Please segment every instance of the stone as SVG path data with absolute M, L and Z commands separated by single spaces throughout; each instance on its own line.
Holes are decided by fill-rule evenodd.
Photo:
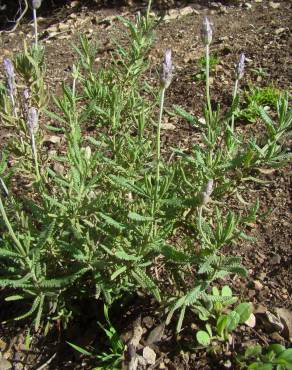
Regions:
M 190 6 L 186 6 L 188 7 L 185 7 L 181 9 L 180 10 L 180 16 L 184 16 L 189 15 L 194 13 L 194 9 Z
M 7 370 L 12 369 L 12 365 L 11 362 L 5 359 L 1 359 L 0 362 L 0 370 Z
M 152 350 L 149 346 L 145 346 L 143 350 L 143 357 L 149 365 L 154 365 L 156 360 L 156 354 L 153 349 Z
M 157 342 L 161 341 L 162 337 L 164 333 L 165 325 L 165 323 L 162 323 L 156 327 L 150 332 L 145 344 L 150 345 Z
M 282 332 L 284 328 L 284 326 L 279 317 L 278 317 L 269 311 L 266 311 L 266 317 L 268 321 L 268 322 L 273 329 L 279 331 L 277 332 Z
M 152 327 L 153 327 L 154 321 L 152 317 L 150 316 L 145 316 L 142 321 L 145 326 L 149 329 Z
M 287 29 L 283 27 L 281 27 L 275 30 L 275 34 L 278 35 L 286 31 Z
M 256 325 L 256 318 L 254 314 L 252 312 L 250 316 L 248 319 L 248 320 L 245 321 L 245 324 L 249 327 L 254 328 Z
M 274 9 L 278 9 L 279 8 L 281 4 L 277 2 L 269 1 L 269 6 Z
M 249 3 L 247 2 L 243 4 L 246 9 L 250 10 L 252 7 L 253 6 Z
M 271 258 L 270 263 L 274 265 L 279 264 L 280 264 L 281 260 L 281 256 L 277 254 L 276 254 Z
M 162 124 L 161 128 L 164 130 L 175 130 L 176 126 L 174 124 L 170 123 L 166 123 Z
M 292 339 L 292 313 L 289 309 L 283 308 L 276 308 L 275 311 L 278 316 L 283 324 L 284 325 L 284 329 L 282 333 L 286 339 L 291 341 Z
M 254 283 L 254 288 L 259 291 L 263 289 L 263 285 L 260 281 L 256 280 L 252 283 Z
M 283 342 L 284 342 L 284 338 L 277 332 L 274 332 L 270 335 L 271 339 L 272 339 L 276 342 L 278 343 Z

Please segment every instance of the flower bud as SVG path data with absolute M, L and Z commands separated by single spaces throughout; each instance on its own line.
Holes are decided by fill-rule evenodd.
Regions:
M 203 192 L 201 193 L 202 205 L 204 205 L 208 203 L 210 199 L 210 197 L 213 191 L 213 186 L 214 182 L 213 179 L 209 179 L 207 184 Z
M 236 75 L 236 79 L 238 80 L 242 78 L 244 74 L 245 53 L 241 53 L 239 61 L 236 67 L 235 73 Z
M 40 8 L 42 1 L 43 0 L 32 0 L 32 5 L 33 9 L 37 9 Z
M 165 53 L 164 61 L 163 61 L 161 74 L 160 79 L 161 86 L 166 89 L 167 88 L 168 88 L 172 80 L 173 74 L 173 68 L 171 54 L 171 49 L 167 49 Z
M 4 58 L 3 63 L 7 79 L 8 88 L 9 92 L 9 95 L 13 95 L 14 94 L 15 86 L 15 78 L 14 67 L 12 63 L 9 58 Z
M 203 23 L 202 24 L 201 33 L 201 37 L 202 41 L 205 46 L 210 45 L 212 40 L 212 35 L 213 33 L 211 24 L 208 18 L 209 17 L 204 17 Z
M 36 108 L 32 107 L 28 109 L 28 115 L 27 122 L 29 130 L 32 135 L 36 132 L 37 132 L 38 128 L 38 111 Z

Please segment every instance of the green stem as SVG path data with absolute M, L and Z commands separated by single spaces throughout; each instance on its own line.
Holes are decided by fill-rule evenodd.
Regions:
M 37 19 L 36 9 L 33 9 L 33 13 L 34 25 L 35 43 L 36 48 L 38 45 L 38 34 Z
M 35 142 L 35 138 L 33 132 L 31 132 L 31 143 L 33 155 L 35 164 L 35 168 L 37 180 L 38 182 L 40 179 L 40 175 L 38 161 L 36 147 Z
M 146 12 L 147 25 L 149 21 L 150 12 L 152 4 L 152 0 L 148 0 L 147 13 Z
M 15 243 L 20 254 L 24 256 L 22 257 L 26 257 L 26 253 L 20 242 L 16 236 L 10 223 L 7 217 L 1 197 L 0 198 L 0 211 L 5 224 L 8 230 L 10 235 Z
M 210 52 L 209 45 L 206 45 L 206 91 L 207 105 L 209 113 L 209 118 L 212 119 L 212 112 L 210 96 L 210 61 L 209 54 Z
M 165 88 L 163 88 L 161 92 L 160 99 L 160 106 L 158 123 L 157 127 L 156 144 L 156 167 L 155 182 L 155 186 L 154 199 L 152 205 L 152 217 L 154 218 L 157 206 L 159 189 L 160 177 L 160 172 L 161 144 L 161 127 L 163 111 L 165 96 Z M 155 227 L 156 225 L 156 220 L 155 222 Z
M 238 90 L 238 84 L 239 80 L 237 79 L 236 79 L 233 93 L 233 97 L 232 104 L 233 104 L 237 96 Z M 232 113 L 231 124 L 231 129 L 233 133 L 234 131 L 234 113 Z

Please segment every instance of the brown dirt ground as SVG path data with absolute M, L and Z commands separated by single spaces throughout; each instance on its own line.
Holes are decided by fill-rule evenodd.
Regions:
M 203 82 L 195 81 L 192 76 L 198 69 L 197 62 L 203 55 L 203 49 L 199 37 L 199 31 L 203 15 L 208 15 L 214 23 L 215 33 L 211 51 L 216 52 L 219 59 L 212 88 L 213 100 L 221 103 L 223 110 L 230 101 L 234 64 L 237 60 L 240 52 L 246 52 L 247 63 L 244 87 L 251 83 L 255 83 L 259 86 L 272 85 L 281 89 L 289 89 L 291 78 L 291 40 L 289 32 L 291 21 L 291 3 L 287 1 L 279 1 L 279 6 L 275 10 L 266 0 L 258 1 L 253 0 L 248 3 L 244 2 L 218 7 L 204 5 L 203 1 L 190 3 L 198 13 L 160 24 L 155 44 L 150 56 L 153 65 L 149 77 L 150 82 L 155 83 L 157 67 L 166 47 L 172 47 L 176 68 L 175 78 L 167 95 L 167 105 L 179 104 L 200 117 L 203 101 L 204 87 Z M 260 199 L 262 214 L 271 208 L 271 213 L 263 220 L 259 220 L 251 229 L 252 235 L 258 237 L 255 243 L 244 243 L 236 253 L 241 255 L 250 272 L 248 285 L 239 279 L 232 282 L 237 293 L 254 303 L 263 305 L 267 308 L 284 307 L 291 309 L 291 255 L 290 251 L 291 235 L 291 165 L 263 176 L 269 182 L 259 187 L 253 185 L 244 200 L 252 202 L 256 197 Z M 99 44 L 98 59 L 106 59 L 113 48 L 111 38 L 121 36 L 110 16 L 122 14 L 132 19 L 137 10 L 143 9 L 139 5 L 123 8 L 88 8 L 79 2 L 78 6 L 66 6 L 40 20 L 40 31 L 46 47 L 46 55 L 48 74 L 48 84 L 52 90 L 58 93 L 62 81 L 70 79 L 71 67 L 75 57 L 70 44 L 78 42 L 78 34 L 82 33 L 96 38 Z M 36 338 L 37 349 L 40 353 L 40 358 L 34 357 L 35 363 L 24 368 L 35 369 L 54 353 L 58 354 L 47 369 L 87 369 L 89 365 L 83 364 L 78 355 L 67 348 L 63 338 L 77 341 L 81 336 L 85 339 L 83 344 L 94 343 L 100 333 L 96 325 L 97 314 L 88 319 L 75 324 L 58 343 L 55 332 L 51 338 Z M 159 364 L 164 362 L 166 369 L 216 369 L 225 368 L 222 363 L 230 358 L 230 350 L 220 354 L 222 361 L 218 363 L 218 357 L 206 356 L 201 353 L 190 350 L 186 344 L 194 340 L 194 333 L 190 328 L 185 330 L 180 338 L 175 338 L 171 331 L 167 332 L 157 351 L 162 358 L 155 368 L 164 368 Z M 140 298 L 125 309 L 117 309 L 113 319 L 123 333 L 130 326 L 136 313 L 140 311 L 145 317 L 152 317 L 154 327 L 158 316 L 151 301 Z M 164 131 L 163 140 L 164 149 L 174 144 L 184 147 L 187 143 L 196 140 L 196 130 L 185 121 L 171 118 L 176 131 Z M 21 48 L 23 40 L 27 37 L 31 39 L 32 29 L 31 24 L 26 23 L 19 26 L 14 33 L 1 33 L 0 45 L 1 49 L 0 58 L 10 55 Z M 243 339 L 249 344 L 256 339 L 262 344 L 275 340 L 265 325 L 257 325 L 255 329 L 246 330 L 235 342 L 235 348 Z M 14 327 L 10 347 L 17 358 L 17 345 L 15 341 L 21 342 L 24 327 L 20 327 L 16 339 Z M 251 71 L 260 67 L 266 69 L 268 76 L 261 78 Z M 0 143 L 4 143 L 6 134 L 5 130 L 0 130 Z M 254 280 L 258 280 L 262 285 L 261 289 L 254 287 Z M 9 328 L 3 326 L 3 331 L 9 338 Z M 127 328 L 118 324 L 123 319 L 127 324 Z M 230 368 L 236 368 L 233 362 Z M 125 317 L 121 319 L 121 311 Z M 277 337 L 281 342 L 285 339 Z M 251 123 L 245 129 L 250 129 Z

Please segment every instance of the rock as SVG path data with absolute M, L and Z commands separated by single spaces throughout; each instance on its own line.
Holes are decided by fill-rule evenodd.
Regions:
M 12 365 L 9 361 L 5 359 L 1 359 L 0 362 L 0 370 L 7 370 L 12 369 Z
M 282 333 L 286 339 L 291 341 L 292 339 L 292 313 L 290 310 L 283 308 L 276 308 L 275 311 L 278 316 L 283 324 L 284 325 L 284 329 Z
M 254 314 L 252 312 L 250 316 L 245 322 L 246 325 L 252 328 L 254 328 L 256 324 L 256 318 Z
M 143 350 L 143 357 L 149 365 L 154 365 L 156 360 L 156 354 L 149 346 L 145 346 Z
M 230 368 L 228 369 L 232 368 L 232 364 L 230 360 L 228 360 L 224 362 L 223 365 L 225 368 Z
M 175 130 L 176 126 L 174 124 L 170 123 L 166 123 L 162 124 L 161 128 L 164 130 Z
M 64 31 L 68 29 L 69 27 L 69 25 L 63 22 L 59 23 L 59 27 L 58 25 L 59 31 Z
M 274 332 L 270 335 L 271 339 L 272 339 L 276 342 L 278 343 L 283 342 L 284 342 L 284 338 L 277 332 Z
M 180 10 L 180 16 L 184 16 L 189 15 L 194 13 L 194 9 L 190 6 L 186 6 L 188 7 L 185 7 L 181 9 Z
M 277 254 L 276 254 L 271 258 L 270 263 L 273 265 L 279 264 L 281 261 L 281 256 Z
M 71 1 L 69 5 L 71 8 L 77 7 L 79 5 L 79 1 Z
M 252 290 L 248 290 L 248 294 L 249 298 L 253 298 L 252 297 L 256 296 L 256 294 L 257 294 L 255 290 L 251 289 Z
M 60 144 L 60 137 L 58 136 L 54 136 L 56 135 L 51 136 L 45 135 L 44 140 L 44 142 L 49 142 L 55 144 Z
M 267 274 L 268 273 L 262 272 L 259 274 L 259 279 L 262 281 L 266 278 Z
M 249 3 L 247 2 L 243 4 L 246 9 L 250 10 L 252 7 L 253 6 Z
M 287 29 L 288 28 L 280 27 L 282 28 L 278 28 L 275 32 L 276 35 L 278 35 L 286 31 Z
M 60 163 L 59 162 L 55 162 L 53 165 L 53 169 L 55 173 L 59 174 L 63 174 L 65 169 L 63 165 Z
M 145 344 L 150 345 L 157 342 L 161 341 L 162 337 L 164 333 L 165 325 L 165 323 L 162 323 L 156 327 L 150 332 Z
M 269 323 L 271 328 L 279 332 L 282 332 L 284 328 L 284 326 L 281 321 L 279 317 L 278 317 L 269 311 L 266 311 L 266 318 L 268 322 Z
M 274 9 L 275 9 L 279 8 L 281 4 L 276 2 L 270 1 L 269 2 L 269 6 Z
M 257 289 L 259 291 L 263 289 L 263 285 L 260 281 L 256 280 L 252 283 L 254 283 L 254 287 L 256 291 Z
M 214 9 L 218 9 L 223 5 L 219 2 L 211 2 L 210 4 L 210 8 Z
M 58 26 L 56 25 L 52 25 L 47 29 L 47 33 L 48 32 L 51 34 L 56 34 L 58 31 Z
M 254 0 L 256 4 L 257 3 L 262 3 L 263 0 Z
M 142 320 L 144 325 L 149 329 L 152 327 L 153 327 L 154 321 L 152 317 L 151 316 L 147 316 L 142 319 L 144 320 Z
M 221 6 L 219 10 L 219 13 L 222 14 L 228 14 L 228 11 L 226 7 L 225 6 Z

